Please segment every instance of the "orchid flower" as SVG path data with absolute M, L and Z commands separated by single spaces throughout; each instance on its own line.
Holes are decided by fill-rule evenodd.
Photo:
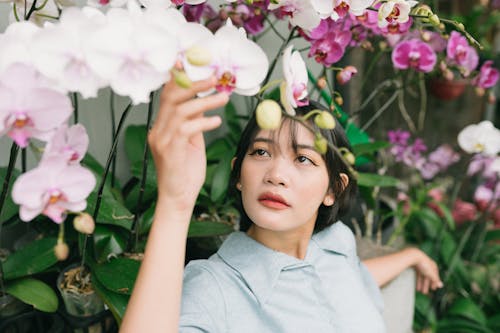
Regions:
M 479 74 L 473 79 L 472 84 L 478 87 L 485 89 L 493 87 L 497 82 L 499 78 L 499 72 L 497 68 L 492 67 L 494 61 L 488 60 L 481 66 Z
M 66 160 L 69 164 L 79 163 L 84 157 L 89 145 L 89 138 L 86 130 L 84 126 L 80 124 L 76 124 L 70 127 L 66 124 L 63 124 L 54 134 L 46 146 L 42 158 L 42 162 L 55 156 L 58 156 L 62 159 Z
M 92 7 L 99 8 L 119 8 L 123 7 L 127 4 L 128 0 L 87 0 L 87 5 Z
M 170 8 L 186 4 L 191 5 L 197 5 L 206 2 L 206 0 L 139 0 L 139 2 L 147 8 L 154 6 L 157 6 L 161 8 Z
M 395 68 L 400 69 L 405 69 L 412 68 L 418 71 L 426 73 L 432 71 L 436 63 L 437 59 L 436 53 L 434 51 L 428 44 L 416 39 L 407 40 L 400 43 L 395 47 L 392 53 L 392 61 Z
M 176 60 L 178 47 L 176 39 L 158 25 L 146 20 L 146 16 L 136 3 L 130 2 L 128 9 L 114 8 L 107 12 L 107 21 L 104 26 L 89 32 L 85 41 L 85 48 L 87 52 L 87 60 L 90 67 L 96 74 L 108 81 L 114 92 L 120 95 L 130 96 L 134 104 L 149 102 L 149 94 L 160 87 L 169 77 L 169 71 L 173 66 Z
M 237 28 L 233 26 L 229 18 L 225 25 L 216 32 L 213 38 L 204 42 L 200 42 L 199 46 L 204 49 L 208 50 L 212 55 L 212 62 L 207 66 L 200 67 L 190 66 L 185 67 L 186 72 L 191 79 L 195 81 L 203 79 L 215 74 L 217 81 L 216 90 L 220 92 L 232 93 L 233 91 L 239 94 L 248 96 L 256 94 L 259 91 L 260 85 L 267 73 L 268 65 L 268 60 L 266 55 L 259 45 L 248 39 L 243 28 Z
M 39 9 L 33 12 L 29 19 L 32 22 L 41 27 L 47 22 L 56 22 L 59 16 L 59 7 L 55 0 L 47 0 L 43 2 L 43 6 L 39 6 Z M 16 17 L 23 17 L 25 14 L 25 10 L 28 11 L 32 7 L 34 0 L 13 0 L 12 6 L 16 5 L 16 14 L 13 7 L 10 12 L 9 19 L 10 24 L 20 20 Z
M 394 0 L 389 0 L 382 3 L 378 11 L 378 23 L 379 27 L 383 28 L 390 24 L 397 22 L 398 23 L 404 23 L 408 21 L 411 8 L 417 4 L 418 4 L 418 1 Z
M 13 201 L 21 206 L 19 212 L 21 220 L 28 222 L 40 214 L 46 215 L 53 221 L 57 223 L 63 222 L 68 211 L 73 212 L 83 211 L 86 207 L 86 199 L 93 189 L 96 183 L 94 175 L 88 170 L 78 164 L 68 165 L 64 159 L 54 157 L 45 160 L 35 168 L 19 176 L 13 186 L 12 195 Z
M 295 26 L 297 26 L 305 30 L 311 30 L 317 26 L 320 22 L 320 17 L 317 11 L 313 6 L 310 0 L 282 0 L 276 1 L 270 3 L 268 7 L 269 10 L 279 10 L 279 13 L 283 16 L 290 16 L 290 23 Z
M 350 81 L 352 77 L 356 74 L 357 74 L 357 70 L 356 67 L 350 65 L 345 67 L 342 70 L 337 73 L 336 78 L 339 84 L 343 85 Z
M 280 87 L 280 99 L 283 106 L 288 114 L 295 115 L 295 107 L 308 105 L 307 95 L 308 95 L 307 87 L 308 79 L 307 69 L 305 63 L 301 57 L 300 53 L 297 50 L 292 52 L 293 46 L 291 45 L 285 49 L 283 56 L 283 70 L 284 80 Z
M 466 38 L 456 31 L 452 31 L 449 38 L 447 46 L 447 57 L 452 64 L 459 66 L 462 71 L 463 76 L 467 77 L 473 70 L 477 67 L 479 59 L 477 52 L 474 48 L 470 46 Z
M 22 63 L 27 65 L 31 65 L 33 60 L 31 51 L 30 50 L 30 46 L 34 35 L 41 29 L 30 21 L 22 21 L 20 22 L 15 22 L 9 25 L 3 34 L 0 34 L 0 73 L 15 63 Z
M 374 0 L 310 0 L 313 6 L 319 14 L 321 18 L 325 18 L 329 17 L 335 21 L 346 16 L 349 12 L 356 16 L 364 15 L 365 10 L 373 4 Z
M 37 69 L 46 76 L 52 78 L 62 85 L 66 90 L 81 93 L 84 98 L 97 97 L 97 91 L 107 85 L 107 82 L 90 68 L 89 62 L 84 49 L 83 41 L 85 34 L 89 31 L 98 29 L 104 25 L 106 21 L 105 16 L 99 11 L 90 7 L 81 9 L 77 8 L 69 8 L 64 10 L 61 16 L 60 23 L 43 29 L 33 38 L 32 47 L 33 54 L 35 54 L 33 61 Z
M 6 134 L 10 137 L 21 147 L 26 147 L 31 137 L 45 141 L 49 140 L 52 135 L 57 128 L 68 119 L 72 111 L 72 107 L 71 102 L 67 95 L 47 87 L 43 77 L 31 67 L 21 64 L 12 65 L 0 75 L 0 136 Z
M 491 121 L 482 121 L 481 123 L 466 126 L 458 135 L 458 143 L 461 148 L 468 153 L 480 153 L 489 156 L 496 156 L 500 151 L 500 131 L 495 127 Z

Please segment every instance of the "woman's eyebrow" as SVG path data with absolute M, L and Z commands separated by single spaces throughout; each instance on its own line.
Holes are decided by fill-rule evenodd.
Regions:
M 252 142 L 253 143 L 258 142 L 262 142 L 272 144 L 276 143 L 275 142 L 273 139 L 260 137 L 256 137 Z

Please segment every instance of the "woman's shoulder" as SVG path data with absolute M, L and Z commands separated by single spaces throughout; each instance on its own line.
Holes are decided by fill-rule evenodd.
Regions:
M 331 251 L 349 256 L 356 256 L 356 242 L 355 237 L 353 233 L 349 227 L 345 225 L 342 221 L 338 221 L 321 231 L 313 235 L 312 239 L 323 249 L 326 250 Z

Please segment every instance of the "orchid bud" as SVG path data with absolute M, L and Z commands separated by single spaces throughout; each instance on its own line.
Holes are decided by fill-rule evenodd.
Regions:
M 340 151 L 342 155 L 346 162 L 350 164 L 350 165 L 354 165 L 355 163 L 355 156 L 346 148 L 341 148 Z
M 496 96 L 495 95 L 491 90 L 488 94 L 488 98 L 487 100 L 489 104 L 495 104 L 496 100 Z
M 76 230 L 81 233 L 86 234 L 92 234 L 94 231 L 95 227 L 95 223 L 93 218 L 90 214 L 86 213 L 81 213 L 73 219 L 73 225 Z
M 342 106 L 344 101 L 342 96 L 341 95 L 337 95 L 334 99 L 336 104 L 340 106 Z
M 320 128 L 325 129 L 334 129 L 336 124 L 336 122 L 334 118 L 330 112 L 326 111 L 320 111 L 322 112 L 315 116 L 314 121 L 316 125 Z
M 444 23 L 440 23 L 438 27 L 439 29 L 444 31 L 445 30 L 445 26 Z
M 327 83 L 326 78 L 323 76 L 319 78 L 317 82 L 317 87 L 320 89 L 324 89 L 326 87 Z
M 319 152 L 320 154 L 324 154 L 327 152 L 328 146 L 328 142 L 320 133 L 316 133 L 315 139 L 314 142 L 314 146 L 315 150 Z
M 477 96 L 479 97 L 483 97 L 485 94 L 485 89 L 480 87 L 475 87 L 475 89 L 474 89 Z
M 350 81 L 350 80 L 357 72 L 357 71 L 356 67 L 350 65 L 348 66 L 347 66 L 337 73 L 336 78 L 339 84 L 343 85 Z
M 448 81 L 452 81 L 454 79 L 454 75 L 452 71 L 450 69 L 446 69 L 443 73 L 443 77 Z
M 432 14 L 429 18 L 429 21 L 433 26 L 438 27 L 440 26 L 441 22 L 439 18 L 436 14 Z
M 266 99 L 259 103 L 256 110 L 256 119 L 258 126 L 262 129 L 270 129 L 268 130 L 276 129 L 280 126 L 281 120 L 281 108 L 279 104 L 275 101 L 270 99 Z
M 423 41 L 428 42 L 431 40 L 432 36 L 430 32 L 429 31 L 425 31 L 421 33 L 421 37 Z
M 191 79 L 188 76 L 185 71 L 181 70 L 172 70 L 172 73 L 174 77 L 176 84 L 180 86 L 181 87 L 186 89 L 191 87 L 192 83 Z
M 188 49 L 185 53 L 187 61 L 192 65 L 195 66 L 205 66 L 211 63 L 212 61 L 212 57 L 209 51 L 202 47 L 198 46 L 192 46 L 192 47 Z
M 465 29 L 464 24 L 460 22 L 460 23 L 457 24 L 457 28 L 461 31 L 464 31 Z
M 68 245 L 61 240 L 60 242 L 58 239 L 58 241 L 54 248 L 54 253 L 56 257 L 59 261 L 62 261 L 67 259 L 69 255 L 69 249 Z

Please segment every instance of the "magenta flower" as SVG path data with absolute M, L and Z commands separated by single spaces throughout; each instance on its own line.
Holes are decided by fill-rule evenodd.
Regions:
M 466 202 L 459 199 L 457 199 L 454 204 L 454 206 L 452 210 L 452 215 L 455 222 L 458 225 L 462 224 L 467 221 L 472 221 L 476 218 L 477 214 L 477 209 L 475 205 L 469 202 Z
M 308 57 L 314 57 L 316 61 L 326 66 L 330 66 L 334 63 L 340 60 L 343 56 L 346 48 L 349 44 L 352 38 L 352 34 L 350 30 L 344 28 L 341 22 L 337 23 L 330 19 L 322 21 L 318 30 L 313 31 L 309 38 L 312 42 Z M 325 24 L 327 25 L 327 29 L 325 29 Z
M 428 72 L 432 71 L 436 63 L 437 58 L 435 52 L 428 44 L 416 39 L 407 40 L 400 43 L 395 47 L 392 53 L 392 61 L 395 68 L 400 69 L 406 69 L 411 68 L 421 72 Z
M 451 146 L 447 144 L 443 144 L 435 150 L 429 154 L 428 158 L 429 162 L 433 163 L 439 166 L 440 171 L 444 171 L 451 165 L 457 162 L 460 158 L 459 154 L 453 150 Z
M 449 38 L 447 46 L 447 57 L 451 63 L 460 67 L 462 71 L 462 74 L 466 77 L 477 67 L 479 59 L 478 55 L 475 49 L 469 45 L 467 39 L 459 33 L 455 31 L 452 31 Z
M 42 161 L 50 158 L 54 156 L 59 156 L 70 164 L 79 163 L 83 158 L 88 148 L 89 140 L 85 127 L 81 124 L 77 124 L 69 127 L 65 123 L 57 130 L 51 139 L 46 145 Z
M 20 64 L 13 64 L 0 77 L 0 136 L 6 134 L 16 142 L 20 147 L 26 147 L 31 137 L 46 141 L 50 138 L 55 130 L 68 119 L 72 111 L 71 100 L 64 94 L 48 87 L 47 82 L 31 67 Z
M 353 76 L 357 73 L 357 71 L 356 67 L 352 66 L 347 66 L 337 73 L 336 77 L 339 84 L 343 85 L 350 81 Z
M 408 140 L 410 137 L 410 132 L 399 129 L 395 129 L 397 130 L 392 130 L 388 131 L 388 135 L 389 141 L 392 144 L 407 146 L 408 142 Z
M 472 84 L 478 87 L 486 89 L 494 86 L 497 82 L 499 78 L 499 71 L 495 68 L 492 67 L 493 61 L 488 60 L 481 66 L 479 74 L 473 79 Z
M 35 168 L 21 175 L 14 184 L 12 192 L 13 201 L 21 206 L 19 212 L 20 218 L 24 221 L 30 221 L 40 214 L 46 215 L 52 220 L 57 223 L 63 222 L 68 211 L 73 212 L 83 211 L 86 207 L 86 199 L 93 189 L 96 181 L 94 175 L 88 170 L 78 164 L 68 165 L 64 159 L 54 158 L 50 158 L 45 160 Z

